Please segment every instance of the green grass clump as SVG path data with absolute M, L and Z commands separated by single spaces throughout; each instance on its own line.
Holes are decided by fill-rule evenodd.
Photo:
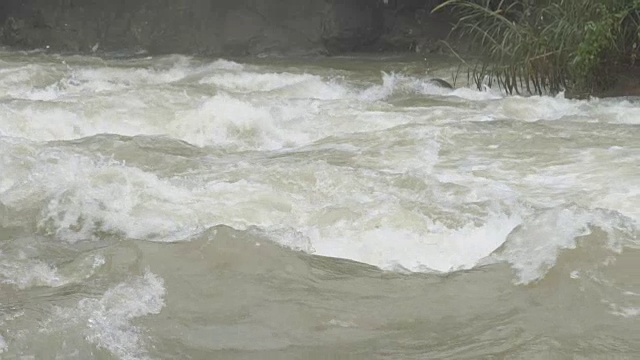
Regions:
M 495 83 L 509 93 L 552 94 L 567 90 L 578 96 L 585 96 L 607 90 L 613 84 L 616 74 L 626 67 L 636 66 L 636 59 L 640 54 L 640 0 L 446 0 L 433 11 L 449 7 L 459 19 L 453 30 L 462 37 L 470 41 L 472 53 L 477 54 L 478 58 L 463 61 L 468 65 L 471 80 L 481 89 L 484 84 L 491 86 Z

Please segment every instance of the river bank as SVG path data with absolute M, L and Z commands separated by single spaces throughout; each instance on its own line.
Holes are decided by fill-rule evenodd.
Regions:
M 132 1 L 97 1 L 6 0 L 0 6 L 0 44 L 23 49 L 39 48 L 65 52 L 84 53 L 123 52 L 127 53 L 146 52 L 153 54 L 181 53 L 214 56 L 332 54 L 358 51 L 379 52 L 440 52 L 439 40 L 445 39 L 451 27 L 451 21 L 447 13 L 431 14 L 431 10 L 437 1 L 387 0 L 289 0 L 274 2 L 263 2 L 250 0 L 222 1 L 195 0 L 177 1 L 138 0 Z

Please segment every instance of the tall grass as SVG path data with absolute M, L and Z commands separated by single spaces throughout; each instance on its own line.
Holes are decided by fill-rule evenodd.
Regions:
M 577 95 L 587 95 L 605 90 L 613 84 L 614 74 L 622 68 L 636 65 L 636 58 L 640 57 L 640 0 L 447 0 L 433 10 L 437 11 L 446 7 L 454 11 L 459 20 L 454 28 L 454 32 L 471 42 L 472 53 L 478 54 L 478 58 L 462 60 L 468 65 L 470 79 L 480 89 L 485 85 L 491 86 L 495 84 L 510 93 L 528 93 L 532 94 L 557 93 L 566 89 Z

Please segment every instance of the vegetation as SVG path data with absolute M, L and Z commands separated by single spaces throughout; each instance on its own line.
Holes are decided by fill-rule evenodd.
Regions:
M 640 0 L 447 0 L 433 10 L 448 8 L 456 14 L 459 20 L 454 29 L 458 35 L 471 41 L 472 52 L 480 57 L 473 60 L 463 60 L 469 67 L 469 77 L 480 89 L 485 84 L 489 86 L 495 83 L 509 93 L 556 93 L 567 89 L 577 95 L 587 95 L 607 90 L 621 70 L 640 65 L 640 37 Z

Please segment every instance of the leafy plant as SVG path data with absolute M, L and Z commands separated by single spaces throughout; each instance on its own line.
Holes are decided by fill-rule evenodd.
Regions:
M 495 83 L 509 93 L 556 93 L 566 89 L 576 94 L 589 94 L 603 90 L 612 85 L 612 74 L 625 66 L 634 66 L 639 53 L 640 33 L 640 0 L 544 0 L 540 1 L 526 0 L 447 0 L 433 10 L 450 7 L 459 18 L 454 28 L 458 35 L 470 41 L 473 52 L 479 55 L 475 58 L 463 60 L 468 67 L 470 80 L 480 89 L 486 85 L 491 86 Z

